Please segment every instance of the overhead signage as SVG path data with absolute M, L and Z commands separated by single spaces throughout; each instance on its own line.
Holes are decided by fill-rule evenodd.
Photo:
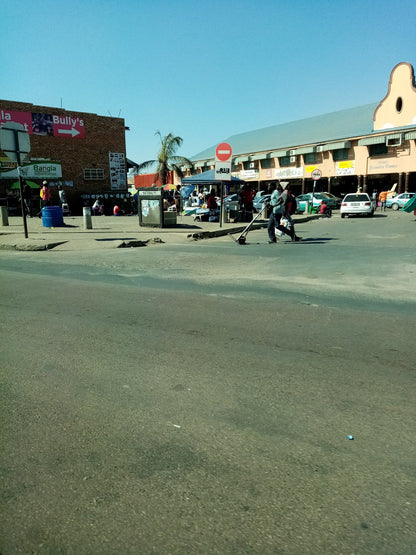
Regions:
M 397 159 L 392 159 L 382 158 L 373 160 L 369 159 L 368 164 L 368 174 L 389 173 L 394 173 L 398 171 L 399 165 Z
M 274 179 L 293 178 L 302 178 L 303 176 L 303 171 L 304 173 L 303 167 L 286 167 L 288 168 L 275 169 L 274 172 Z
M 85 138 L 84 119 L 78 116 L 61 115 L 50 113 L 50 114 L 26 112 L 12 111 L 0 109 L 0 127 L 9 122 L 16 122 L 22 124 L 29 135 L 33 135 L 50 136 L 66 138 Z
M 260 171 L 256 169 L 253 169 L 249 170 L 241 170 L 239 176 L 240 178 L 244 180 L 247 179 L 258 179 L 259 172 Z
M 355 161 L 353 160 L 349 160 L 347 161 L 342 161 L 336 162 L 335 167 L 335 175 L 338 176 L 355 175 Z
M 58 162 L 46 160 L 33 160 L 30 162 L 23 162 L 21 166 L 21 176 L 25 179 L 54 179 L 62 177 L 62 165 Z M 0 178 L 5 179 L 17 179 L 19 176 L 18 170 L 16 164 L 10 163 L 3 163 L 2 158 L 0 161 Z

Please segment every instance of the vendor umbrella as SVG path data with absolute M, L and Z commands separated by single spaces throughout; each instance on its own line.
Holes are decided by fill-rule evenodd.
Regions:
M 36 183 L 35 182 L 26 180 L 26 183 L 33 189 L 39 189 L 42 187 Z M 20 184 L 18 180 L 17 182 L 13 183 L 13 185 L 9 188 L 12 189 L 18 189 L 20 188 Z

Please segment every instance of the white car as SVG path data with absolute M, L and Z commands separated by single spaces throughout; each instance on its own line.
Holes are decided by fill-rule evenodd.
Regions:
M 369 216 L 369 217 L 373 216 L 375 208 L 374 204 L 367 193 L 354 193 L 348 194 L 343 198 L 340 209 L 341 218 L 344 218 L 347 214 L 347 216 L 359 214 Z

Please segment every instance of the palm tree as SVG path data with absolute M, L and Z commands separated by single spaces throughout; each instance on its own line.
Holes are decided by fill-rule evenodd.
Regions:
M 170 133 L 163 138 L 159 130 L 154 134 L 159 136 L 161 142 L 161 146 L 157 160 L 149 160 L 138 165 L 137 170 L 138 174 L 142 170 L 154 165 L 157 164 L 156 177 L 156 181 L 161 180 L 162 185 L 166 185 L 168 180 L 169 172 L 172 171 L 176 172 L 179 178 L 183 178 L 183 172 L 180 166 L 189 166 L 193 171 L 193 162 L 184 157 L 175 155 L 176 150 L 182 145 L 183 139 Z

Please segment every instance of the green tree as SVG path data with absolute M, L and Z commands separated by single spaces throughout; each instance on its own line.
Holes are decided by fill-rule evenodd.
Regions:
M 192 162 L 185 157 L 176 155 L 175 153 L 180 146 L 182 145 L 183 139 L 170 133 L 163 138 L 159 130 L 154 134 L 159 136 L 161 142 L 161 146 L 157 160 L 149 160 L 140 164 L 137 169 L 138 173 L 152 166 L 156 165 L 156 181 L 160 180 L 163 186 L 167 184 L 169 172 L 172 171 L 176 172 L 176 173 L 180 179 L 184 176 L 181 166 L 186 166 L 190 167 L 192 172 L 194 167 Z

